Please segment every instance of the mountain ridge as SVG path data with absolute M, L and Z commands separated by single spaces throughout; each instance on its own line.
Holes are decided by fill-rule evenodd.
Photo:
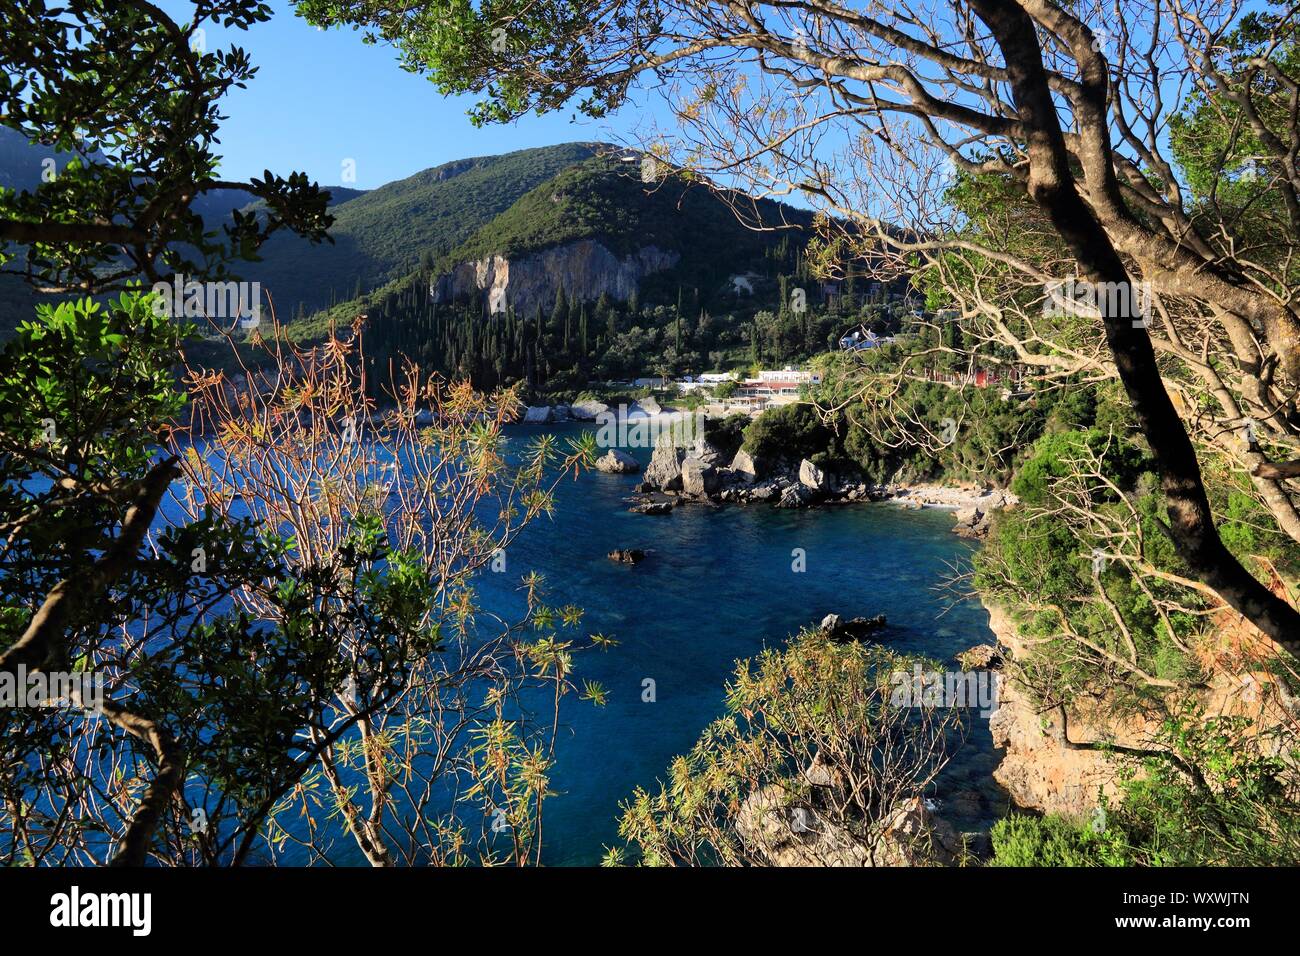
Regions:
M 555 175 L 558 171 L 593 154 L 600 144 L 570 143 L 487 156 L 462 158 L 432 167 L 366 192 L 334 208 L 333 244 L 314 246 L 290 234 L 275 235 L 260 251 L 262 263 L 238 269 L 247 279 L 259 281 L 274 299 L 282 321 L 316 312 L 398 279 L 421 265 L 421 256 L 434 257 L 454 247 L 528 191 Z

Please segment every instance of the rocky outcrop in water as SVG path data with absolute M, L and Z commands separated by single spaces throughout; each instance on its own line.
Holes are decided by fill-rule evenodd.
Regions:
M 624 302 L 637 290 L 643 277 L 675 267 L 680 258 L 680 254 L 649 245 L 621 259 L 596 240 L 585 240 L 554 247 L 512 259 L 497 254 L 480 260 L 460 263 L 431 282 L 430 295 L 434 303 L 448 303 L 459 299 L 478 297 L 492 313 L 511 307 L 518 313 L 530 313 L 538 307 L 549 308 L 561 287 L 570 299 L 593 300 L 604 294 Z
M 820 623 L 819 630 L 831 640 L 840 643 L 869 640 L 879 637 L 887 626 L 887 618 L 883 613 L 869 618 L 863 617 L 844 619 L 839 615 L 831 613 L 825 616 Z
M 602 415 L 610 411 L 610 407 L 606 404 L 595 400 L 585 400 L 572 403 L 569 407 L 571 418 L 581 421 L 594 421 Z
M 682 487 L 682 464 L 686 457 L 687 450 L 675 442 L 671 434 L 665 433 L 660 435 L 656 443 L 649 466 L 645 470 L 645 479 L 648 484 L 661 491 L 680 491 Z
M 747 484 L 751 484 L 759 478 L 759 466 L 754 457 L 743 448 L 737 450 L 729 466 L 730 471 L 736 479 Z
M 619 449 L 610 449 L 607 453 L 596 460 L 595 467 L 600 472 L 610 474 L 633 474 L 641 471 L 641 465 L 633 456 Z
M 795 509 L 817 505 L 887 500 L 915 509 L 930 506 L 958 511 L 954 532 L 977 539 L 987 534 L 994 511 L 1018 503 L 1014 495 L 999 489 L 954 487 L 938 485 L 883 485 L 870 483 L 857 474 L 836 472 L 807 460 L 761 460 L 742 447 L 733 453 L 712 446 L 706 439 L 687 447 L 672 442 L 667 435 L 662 435 L 645 473 L 645 487 L 639 491 L 678 495 L 687 500 L 715 503 L 768 503 L 776 507 Z
M 706 498 L 717 490 L 718 484 L 717 474 L 714 468 L 699 457 L 687 457 L 682 460 L 681 467 L 681 489 L 683 494 L 693 497 Z
M 645 550 L 635 548 L 625 549 L 620 548 L 612 551 L 607 555 L 609 559 L 618 563 L 633 565 L 637 564 L 645 558 L 646 554 Z
M 812 462 L 805 459 L 800 462 L 798 474 L 799 481 L 803 486 L 816 493 L 821 493 L 827 490 L 827 481 L 825 473 Z
M 953 531 L 961 537 L 977 540 L 986 538 L 990 529 L 991 513 L 983 511 L 976 507 L 958 509 L 955 516 L 956 520 Z

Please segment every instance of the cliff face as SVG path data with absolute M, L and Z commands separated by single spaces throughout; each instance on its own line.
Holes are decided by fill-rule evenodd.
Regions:
M 1084 817 L 1096 810 L 1099 793 L 1117 797 L 1120 772 L 1133 758 L 1087 749 L 1091 745 L 1103 742 L 1138 751 L 1160 750 L 1161 709 L 1153 707 L 1146 713 L 1118 712 L 1104 696 L 1088 701 L 1078 700 L 1066 711 L 1059 707 L 1043 710 L 1016 678 L 1015 660 L 1026 661 L 1029 651 L 1005 609 L 990 603 L 990 625 L 1009 661 L 998 677 L 998 708 L 989 720 L 995 745 L 1004 752 L 993 776 L 1020 808 Z M 1290 736 L 1271 738 L 1276 728 L 1293 726 L 1288 701 L 1279 694 L 1275 676 L 1264 672 L 1241 674 L 1223 672 L 1213 675 L 1206 686 L 1195 692 L 1195 702 L 1206 716 L 1236 716 L 1251 719 L 1254 734 L 1265 735 L 1265 746 L 1276 753 L 1290 746 Z M 1174 692 L 1169 692 L 1168 709 L 1176 709 Z
M 1113 797 L 1118 793 L 1119 762 L 1098 751 L 1071 748 L 1066 739 L 1076 744 L 1116 736 L 1131 738 L 1133 729 L 1108 726 L 1103 716 L 1102 727 L 1074 712 L 1064 716 L 1057 709 L 1041 712 L 1028 692 L 1015 678 L 1015 659 L 1024 660 L 1026 650 L 1005 610 L 990 604 L 990 627 L 1007 656 L 1008 664 L 998 675 L 997 709 L 990 717 L 989 726 L 995 746 L 1003 752 L 993 778 L 1007 791 L 1016 807 L 1083 817 L 1097 807 L 1099 791 Z
M 584 240 L 548 249 L 512 260 L 499 255 L 456 265 L 452 271 L 438 277 L 431 283 L 430 296 L 435 303 L 447 303 L 459 298 L 478 296 L 491 312 L 503 311 L 508 306 L 523 314 L 531 313 L 540 305 L 545 311 L 553 303 L 558 289 L 562 288 L 570 299 L 593 300 L 604 294 L 625 302 L 645 276 L 671 268 L 680 260 L 679 254 L 649 245 L 621 259 L 597 241 Z

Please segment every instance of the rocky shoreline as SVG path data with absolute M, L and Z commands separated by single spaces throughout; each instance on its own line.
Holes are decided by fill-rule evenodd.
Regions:
M 526 406 L 517 421 L 521 424 L 544 424 L 575 421 L 593 422 L 611 413 L 617 414 L 623 419 L 641 419 L 663 415 L 681 414 L 678 410 L 663 406 L 655 398 L 641 398 L 622 406 L 612 406 L 596 400 L 584 400 L 567 404 Z
M 935 484 L 871 483 L 856 475 L 825 470 L 807 459 L 763 461 L 742 448 L 729 455 L 702 439 L 689 447 L 662 439 L 655 448 L 629 510 L 649 514 L 666 514 L 679 504 L 765 503 L 780 508 L 799 508 L 884 500 L 910 509 L 935 508 L 956 511 L 955 533 L 978 539 L 987 534 L 991 513 L 1018 502 L 1012 493 L 989 486 L 967 487 Z M 633 458 L 613 449 L 596 462 L 600 471 L 629 474 Z

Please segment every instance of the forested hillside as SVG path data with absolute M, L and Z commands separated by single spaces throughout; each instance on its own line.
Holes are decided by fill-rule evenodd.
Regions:
M 244 268 L 247 278 L 258 281 L 271 294 L 281 321 L 312 314 L 410 273 L 414 268 L 451 250 L 529 191 L 566 167 L 592 156 L 596 145 L 573 143 L 551 147 L 523 150 L 503 155 L 456 160 L 364 193 L 331 209 L 336 221 L 329 231 L 334 243 L 314 246 L 293 234 L 278 234 L 263 246 L 260 264 Z
M 805 211 L 772 202 L 755 203 L 673 177 L 650 183 L 641 181 L 639 164 L 603 156 L 569 168 L 534 189 L 452 249 L 403 278 L 289 326 L 294 339 L 311 340 L 366 315 L 368 350 L 378 364 L 403 354 L 449 376 L 466 376 L 483 389 L 522 380 L 542 393 L 577 392 L 592 382 L 659 373 L 678 374 L 755 364 L 796 361 L 826 350 L 849 328 L 863 321 L 887 329 L 898 319 L 884 304 L 905 286 L 888 287 L 858 275 L 828 286 L 814 276 L 805 252 L 812 235 L 812 216 Z M 585 301 L 562 286 L 545 306 L 490 314 L 486 292 L 439 303 L 429 292 L 439 275 L 459 264 L 500 256 L 517 264 L 541 252 L 583 241 L 596 241 L 620 258 L 650 246 L 677 256 L 674 267 L 647 276 L 625 302 L 606 293 Z M 733 204 L 762 228 L 742 223 Z

